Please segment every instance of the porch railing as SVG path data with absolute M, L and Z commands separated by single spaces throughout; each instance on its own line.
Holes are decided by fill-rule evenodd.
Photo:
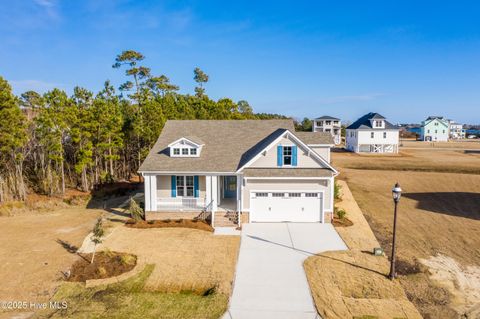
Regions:
M 157 198 L 157 209 L 162 211 L 163 210 L 203 210 L 205 206 L 205 198 Z

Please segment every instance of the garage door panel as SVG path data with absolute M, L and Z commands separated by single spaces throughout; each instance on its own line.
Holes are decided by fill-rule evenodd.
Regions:
M 317 222 L 321 221 L 322 197 L 323 192 L 287 192 L 281 191 L 277 192 L 273 191 L 267 192 L 256 192 L 252 191 L 250 198 L 250 207 L 251 221 L 256 222 Z

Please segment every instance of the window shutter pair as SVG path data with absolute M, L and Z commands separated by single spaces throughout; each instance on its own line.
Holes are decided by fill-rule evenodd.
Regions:
M 277 148 L 277 166 L 279 167 L 283 166 L 283 147 L 282 145 L 278 145 Z M 297 166 L 298 161 L 297 160 L 297 147 L 298 146 L 294 145 L 292 147 L 292 162 L 291 160 L 292 166 Z
M 177 176 L 173 175 L 171 177 L 171 197 L 174 198 L 177 196 L 176 177 Z M 194 176 L 194 197 L 198 198 L 199 196 L 199 176 Z

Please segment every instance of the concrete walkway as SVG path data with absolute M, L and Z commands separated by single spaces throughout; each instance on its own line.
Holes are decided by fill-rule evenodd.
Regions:
M 256 223 L 243 225 L 240 253 L 237 265 L 233 293 L 228 312 L 224 315 L 224 319 L 247 319 L 263 318 L 287 319 L 319 318 L 312 299 L 303 266 L 304 259 L 313 254 L 330 250 L 345 250 L 346 246 L 331 224 L 305 223 Z

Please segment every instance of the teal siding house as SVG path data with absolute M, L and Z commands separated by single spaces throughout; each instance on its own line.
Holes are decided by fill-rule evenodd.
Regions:
M 448 141 L 449 137 L 449 124 L 448 120 L 447 120 L 442 117 L 438 116 L 429 116 L 426 120 L 422 122 L 420 134 L 420 140 L 424 141 L 443 142 Z

